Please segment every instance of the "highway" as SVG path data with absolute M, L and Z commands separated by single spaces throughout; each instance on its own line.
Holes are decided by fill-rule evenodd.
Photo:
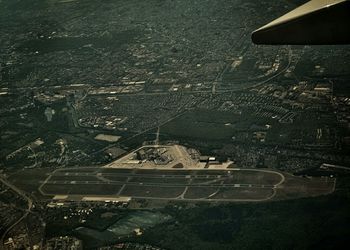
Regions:
M 3 175 L 0 175 L 0 181 L 6 186 L 12 190 L 20 196 L 25 200 L 26 200 L 28 204 L 28 208 L 26 209 L 24 214 L 16 221 L 9 227 L 7 229 L 1 237 L 0 242 L 0 246 L 3 247 L 4 245 L 4 240 L 7 234 L 17 225 L 24 219 L 27 217 L 31 210 L 33 206 L 33 202 L 31 198 L 26 195 L 23 191 L 19 189 L 15 186 L 8 182 Z

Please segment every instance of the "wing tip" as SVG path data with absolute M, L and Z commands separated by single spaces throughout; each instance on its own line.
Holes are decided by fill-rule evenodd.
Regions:
M 350 26 L 346 25 L 350 20 L 348 13 L 350 13 L 350 0 L 335 0 L 333 3 L 325 5 L 320 5 L 313 8 L 301 8 L 302 6 L 271 22 L 252 32 L 251 39 L 254 44 L 261 45 L 311 45 L 350 44 Z M 295 11 L 301 9 L 305 11 Z M 293 11 L 294 15 L 290 15 Z M 305 4 L 306 5 L 313 1 Z

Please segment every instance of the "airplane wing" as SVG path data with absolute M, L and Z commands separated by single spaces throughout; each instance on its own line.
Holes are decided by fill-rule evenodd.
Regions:
M 350 44 L 350 0 L 312 0 L 279 18 L 256 30 L 252 34 L 252 41 L 256 44 L 272 44 L 283 45 L 287 44 L 306 45 L 345 44 Z

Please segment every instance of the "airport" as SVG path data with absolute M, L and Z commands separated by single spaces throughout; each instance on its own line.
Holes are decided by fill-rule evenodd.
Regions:
M 43 200 L 53 200 L 60 203 L 71 201 L 119 201 L 126 202 L 139 199 L 170 201 L 180 201 L 197 202 L 201 201 L 212 202 L 260 202 L 272 200 L 281 200 L 299 197 L 317 196 L 332 193 L 335 187 L 336 178 L 326 177 L 306 177 L 294 176 L 288 173 L 270 169 L 256 169 L 236 168 L 233 162 L 219 163 L 213 160 L 216 158 L 197 155 L 191 156 L 186 147 L 179 145 L 150 145 L 139 148 L 111 163 L 101 167 L 84 167 L 57 169 L 38 175 L 35 169 L 24 170 L 17 176 L 12 176 L 14 184 L 18 179 L 18 185 L 30 186 L 33 192 L 37 194 Z M 158 164 L 159 159 L 154 157 L 159 150 L 171 160 L 163 164 Z M 135 160 L 140 151 L 149 153 L 150 159 L 145 155 L 143 160 Z M 20 179 L 23 174 L 28 176 L 35 175 L 35 177 L 26 180 Z M 203 163 L 203 158 L 208 159 Z

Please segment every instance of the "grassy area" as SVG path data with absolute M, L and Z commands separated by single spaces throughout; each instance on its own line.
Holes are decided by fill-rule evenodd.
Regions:
M 315 198 L 292 200 L 288 201 L 253 204 L 224 205 L 213 207 L 202 205 L 196 208 L 185 210 L 178 210 L 168 209 L 175 219 L 176 223 L 162 225 L 148 231 L 147 230 L 141 241 L 156 244 L 167 249 L 294 249 L 336 249 L 350 243 L 350 232 L 348 228 L 350 220 L 350 197 L 349 193 L 338 193 L 332 195 Z
M 239 115 L 228 112 L 213 111 L 207 110 L 198 110 L 189 112 L 165 125 L 161 129 L 161 133 L 166 135 L 170 135 L 174 137 L 187 138 L 193 138 L 209 140 L 231 140 L 232 136 L 234 136 L 236 130 L 248 123 L 249 117 L 242 117 Z
M 42 187 L 42 191 L 49 195 L 51 194 L 56 195 L 69 195 L 67 194 L 74 195 L 116 195 L 122 186 L 123 185 L 119 185 L 115 184 L 116 185 L 108 184 L 100 184 L 96 185 L 90 184 L 47 184 Z

